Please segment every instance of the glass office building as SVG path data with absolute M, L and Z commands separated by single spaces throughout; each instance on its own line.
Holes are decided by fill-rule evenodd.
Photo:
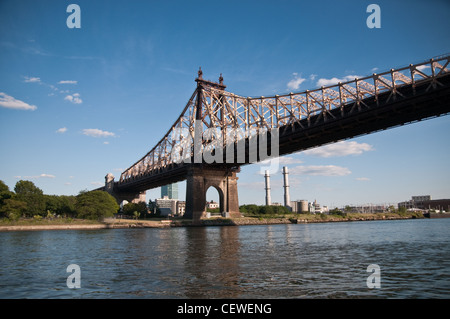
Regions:
M 178 185 L 179 184 L 176 183 L 167 185 L 161 187 L 161 198 L 164 198 L 164 196 L 168 196 L 169 199 L 178 199 Z

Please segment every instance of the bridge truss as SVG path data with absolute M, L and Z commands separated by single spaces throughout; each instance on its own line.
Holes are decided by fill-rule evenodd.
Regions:
M 407 87 L 412 89 L 413 94 L 419 89 L 426 92 L 443 85 L 439 79 L 449 75 L 450 56 L 444 56 L 420 63 L 361 78 L 311 90 L 267 97 L 243 97 L 227 91 L 221 75 L 218 83 L 203 80 L 201 69 L 197 80 L 197 87 L 179 117 L 160 141 L 144 156 L 121 174 L 119 184 L 126 184 L 141 177 L 150 175 L 171 166 L 189 162 L 195 157 L 195 138 L 200 139 L 202 150 L 210 151 L 218 146 L 233 144 L 264 132 L 279 130 L 281 136 L 285 131 L 306 130 L 319 122 L 333 121 L 335 118 L 362 112 L 374 106 L 367 103 L 368 98 L 378 107 L 381 95 L 383 104 L 403 97 L 402 88 Z

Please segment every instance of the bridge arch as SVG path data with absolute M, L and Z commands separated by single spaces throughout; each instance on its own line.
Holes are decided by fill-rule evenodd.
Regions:
M 208 197 L 208 194 L 212 194 L 210 193 L 213 192 L 217 191 L 218 195 L 219 213 L 221 213 L 221 214 L 225 212 L 224 201 L 224 193 L 220 185 L 217 185 L 217 183 L 207 183 L 205 186 L 205 190 L 206 190 L 205 194 L 206 204 L 212 198 Z
M 206 216 L 206 195 L 209 188 L 212 187 L 218 191 L 219 195 L 219 205 L 221 213 L 225 216 L 234 217 L 240 217 L 237 187 L 237 180 L 236 171 L 220 167 L 209 168 L 203 167 L 194 167 L 190 169 L 187 177 L 186 190 L 186 212 L 184 216 L 187 218 L 191 218 L 197 221 Z

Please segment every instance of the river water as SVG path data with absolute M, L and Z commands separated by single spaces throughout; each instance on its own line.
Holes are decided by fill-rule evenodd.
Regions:
M 450 298 L 450 219 L 425 219 L 419 220 L 369 221 L 332 223 L 243 226 L 84 230 L 22 231 L 0 233 L 0 298 L 294 298 Z M 71 263 L 79 266 L 78 278 L 81 288 L 68 288 L 67 277 L 74 275 L 66 270 Z M 377 273 L 367 271 L 367 267 L 374 264 L 379 267 Z M 368 287 L 369 276 L 370 282 L 380 284 L 372 289 Z

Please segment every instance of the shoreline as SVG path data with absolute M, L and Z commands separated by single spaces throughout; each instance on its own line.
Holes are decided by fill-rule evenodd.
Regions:
M 301 218 L 305 216 L 297 216 L 297 218 L 276 217 L 272 218 L 241 217 L 239 218 L 219 218 L 202 219 L 196 223 L 191 220 L 176 219 L 172 220 L 143 220 L 121 219 L 107 219 L 103 222 L 88 224 L 77 223 L 37 225 L 16 225 L 0 226 L 0 232 L 7 231 L 28 231 L 51 230 L 87 230 L 110 229 L 145 228 L 159 228 L 182 227 L 196 227 L 219 226 L 236 226 L 259 225 L 294 224 L 326 223 L 339 222 L 367 221 L 386 220 L 427 219 L 427 217 L 407 216 L 372 216 L 364 216 L 340 218 L 329 217 L 325 219 L 319 219 Z M 449 216 L 434 216 L 431 218 L 444 218 Z

